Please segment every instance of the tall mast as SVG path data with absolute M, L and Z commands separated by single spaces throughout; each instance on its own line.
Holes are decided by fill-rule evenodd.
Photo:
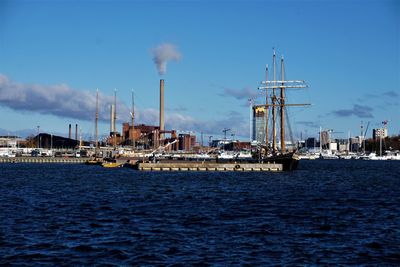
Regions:
M 319 136 L 320 145 L 319 149 L 320 155 L 322 152 L 322 128 L 320 125 Z
M 115 110 L 113 115 L 114 117 L 114 123 L 113 127 L 115 132 L 116 130 L 116 122 L 117 114 L 116 116 L 117 111 L 116 111 L 117 109 L 116 104 L 117 100 L 116 102 L 116 97 L 117 89 L 114 89 L 114 108 Z
M 275 50 L 274 48 L 273 55 L 273 79 L 274 77 L 273 84 L 272 105 L 272 113 L 273 131 L 273 153 L 277 152 L 276 151 L 276 132 L 277 134 L 276 127 L 276 55 Z
M 285 126 L 284 115 L 285 103 L 284 84 L 285 79 L 284 74 L 284 60 L 282 55 L 281 60 L 281 76 L 282 86 L 280 89 L 280 112 L 281 122 L 280 126 L 281 130 L 281 137 L 280 135 L 281 143 L 281 153 L 283 153 L 286 151 L 285 140 Z
M 115 87 L 114 92 L 114 112 L 113 116 L 114 120 L 113 123 L 114 134 L 113 132 L 114 142 L 114 148 L 115 148 L 117 143 L 116 140 L 116 120 L 117 114 L 116 116 L 117 111 L 116 106 L 116 94 L 117 90 Z
M 96 91 L 96 107 L 95 124 L 95 155 L 96 157 L 98 146 L 98 115 L 99 117 L 98 112 L 98 88 Z
M 132 147 L 136 146 L 135 145 L 134 134 L 134 116 L 135 118 L 134 113 L 134 92 L 132 89 L 132 108 L 131 115 L 132 131 L 132 137 L 131 139 L 132 143 Z
M 281 147 L 281 151 L 283 154 L 286 150 L 285 133 L 285 108 L 288 106 L 308 106 L 311 104 L 298 104 L 286 103 L 285 94 L 287 89 L 303 88 L 307 88 L 309 86 L 302 80 L 285 80 L 285 75 L 284 60 L 282 55 L 281 62 L 281 76 L 280 81 L 276 79 L 277 72 L 276 65 L 276 53 L 274 48 L 273 59 L 273 80 L 268 80 L 268 65 L 267 68 L 267 80 L 260 82 L 266 86 L 257 87 L 260 89 L 268 90 L 272 89 L 271 99 L 272 103 L 268 103 L 268 97 L 266 97 L 266 105 L 257 105 L 254 107 L 260 107 L 265 106 L 267 112 L 266 119 L 268 115 L 269 107 L 272 107 L 272 152 L 274 155 L 277 151 L 277 129 L 276 125 L 277 115 L 277 107 L 279 107 L 280 117 L 281 117 L 280 124 L 281 132 L 280 130 Z M 268 126 L 267 124 L 265 129 L 266 133 L 266 142 L 268 139 Z M 280 89 L 280 94 L 279 99 L 277 96 L 277 89 Z
M 249 142 L 251 143 L 253 140 L 253 133 L 252 135 L 253 131 L 252 132 L 253 128 L 253 124 L 252 122 L 253 116 L 253 98 L 250 98 L 248 99 L 249 103 L 249 110 L 250 108 L 249 113 L 250 111 L 249 116 L 249 123 L 250 121 L 249 125 L 250 129 L 249 134 Z
M 268 89 L 266 89 L 266 99 L 265 116 L 265 134 L 266 150 L 266 154 L 268 154 L 268 142 L 269 144 L 268 135 L 268 114 L 269 110 L 268 101 Z M 268 81 L 268 63 L 266 66 L 266 81 Z

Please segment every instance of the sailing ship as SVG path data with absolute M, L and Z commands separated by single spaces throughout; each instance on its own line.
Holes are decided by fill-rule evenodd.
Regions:
M 277 80 L 276 53 L 274 48 L 273 57 L 273 79 L 269 80 L 268 65 L 266 65 L 266 80 L 261 82 L 264 86 L 259 87 L 258 89 L 265 90 L 265 105 L 257 105 L 260 106 L 264 106 L 266 111 L 265 114 L 265 144 L 262 148 L 264 153 L 262 154 L 261 159 L 264 162 L 272 162 L 282 164 L 284 172 L 285 171 L 295 170 L 298 165 L 299 158 L 294 149 L 288 149 L 286 146 L 285 135 L 286 117 L 287 115 L 286 108 L 290 106 L 306 106 L 311 104 L 298 104 L 286 103 L 286 90 L 291 89 L 307 88 L 309 86 L 302 80 L 285 80 L 284 59 L 282 55 L 280 62 L 281 63 L 280 80 Z M 269 143 L 269 119 L 271 119 L 271 131 L 272 139 Z M 280 146 L 278 146 L 278 131 L 280 128 Z
M 98 108 L 99 102 L 99 92 L 97 88 L 96 93 L 96 104 L 95 123 L 95 148 L 94 157 L 92 157 L 84 163 L 87 165 L 102 165 L 103 161 L 103 160 L 100 156 L 99 158 L 99 153 L 98 148 L 99 150 L 98 135 L 98 124 L 99 112 Z

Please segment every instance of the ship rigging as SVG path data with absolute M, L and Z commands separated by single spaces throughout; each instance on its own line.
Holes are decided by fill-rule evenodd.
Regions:
M 257 105 L 257 106 L 266 108 L 265 117 L 265 143 L 266 155 L 272 154 L 274 157 L 278 154 L 285 154 L 288 152 L 286 147 L 285 136 L 285 126 L 286 107 L 291 106 L 308 106 L 311 104 L 298 104 L 286 103 L 286 90 L 291 89 L 301 89 L 309 87 L 304 80 L 285 80 L 285 74 L 284 59 L 282 55 L 280 62 L 281 64 L 281 75 L 280 80 L 277 80 L 276 53 L 274 49 L 273 56 L 273 80 L 269 80 L 268 65 L 266 65 L 266 80 L 261 82 L 262 86 L 258 87 L 259 90 L 265 90 L 265 105 Z M 272 116 L 272 143 L 270 147 L 269 143 L 269 129 L 268 125 L 269 119 L 269 113 L 270 109 Z M 279 118 L 280 138 L 280 149 L 278 149 L 277 126 L 278 120 Z

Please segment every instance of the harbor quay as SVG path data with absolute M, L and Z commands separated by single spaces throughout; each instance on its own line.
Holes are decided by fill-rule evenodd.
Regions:
M 266 171 L 277 172 L 283 170 L 283 165 L 275 163 L 223 163 L 201 162 L 168 162 L 164 163 L 138 163 L 132 166 L 136 169 L 143 171 L 248 171 Z
M 254 163 L 232 162 L 227 162 L 223 163 L 203 161 L 170 161 L 153 163 L 155 162 L 146 162 L 135 160 L 121 159 L 117 161 L 126 166 L 140 171 L 234 171 L 255 172 L 259 171 L 278 172 L 283 171 L 283 165 L 278 163 Z M 4 157 L 0 159 L 0 163 L 14 163 L 53 164 L 84 164 L 88 162 L 89 158 L 47 157 L 11 157 L 13 158 Z
M 55 157 L 0 157 L 0 163 L 62 163 L 67 164 L 65 163 L 72 164 L 83 164 L 89 159 L 87 158 L 81 158 Z

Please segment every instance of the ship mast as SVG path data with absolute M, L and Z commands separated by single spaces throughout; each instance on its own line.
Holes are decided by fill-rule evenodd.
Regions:
M 265 134 L 266 152 L 267 156 L 268 154 L 268 145 L 269 141 L 268 134 L 268 114 L 269 110 L 268 101 L 268 91 L 266 88 L 266 99 L 265 116 Z M 268 80 L 268 63 L 266 66 L 266 80 Z
M 284 89 L 285 91 L 284 82 L 284 60 L 282 55 L 281 60 L 281 82 L 282 80 L 280 91 L 280 109 L 281 125 L 280 123 L 281 131 L 281 137 L 280 135 L 281 143 L 281 153 L 283 153 L 286 151 L 285 138 L 285 123 L 284 118 L 285 102 L 285 98 Z
M 273 81 L 268 81 L 268 73 L 267 75 L 267 80 L 261 83 L 266 85 L 257 88 L 267 90 L 272 88 L 271 104 L 268 103 L 268 93 L 266 99 L 266 105 L 258 105 L 254 107 L 260 107 L 265 106 L 268 114 L 268 108 L 272 106 L 272 133 L 273 131 L 272 140 L 272 150 L 273 154 L 277 154 L 277 135 L 276 122 L 277 112 L 276 108 L 279 107 L 280 117 L 280 125 L 281 153 L 286 153 L 285 132 L 285 107 L 290 106 L 308 106 L 311 104 L 289 104 L 285 103 L 285 93 L 286 89 L 291 89 L 306 88 L 309 86 L 302 80 L 285 80 L 284 67 L 284 60 L 282 55 L 281 60 L 281 80 L 279 81 L 276 80 L 276 53 L 274 49 L 273 58 Z M 268 140 L 268 120 L 266 123 L 266 140 Z M 280 90 L 280 95 L 278 100 L 276 93 L 277 88 Z M 265 116 L 268 118 L 268 115 Z
M 132 107 L 131 116 L 132 130 L 132 134 L 131 138 L 132 144 L 132 148 L 136 147 L 135 146 L 134 133 L 134 92 L 132 89 Z
M 272 128 L 273 134 L 273 145 L 272 150 L 273 148 L 273 153 L 275 154 L 277 149 L 276 142 L 276 132 L 277 134 L 276 127 L 276 84 L 276 55 L 275 50 L 274 48 L 273 57 L 273 79 L 272 105 L 272 122 L 273 130 Z
M 113 141 L 114 145 L 114 149 L 115 149 L 117 144 L 116 137 L 116 94 L 117 90 L 115 87 L 114 92 L 114 106 L 113 123 L 113 127 L 114 131 L 113 135 L 114 139 Z
M 98 111 L 98 88 L 96 91 L 96 107 L 95 124 L 95 158 L 97 154 L 98 144 L 98 116 L 99 118 Z

